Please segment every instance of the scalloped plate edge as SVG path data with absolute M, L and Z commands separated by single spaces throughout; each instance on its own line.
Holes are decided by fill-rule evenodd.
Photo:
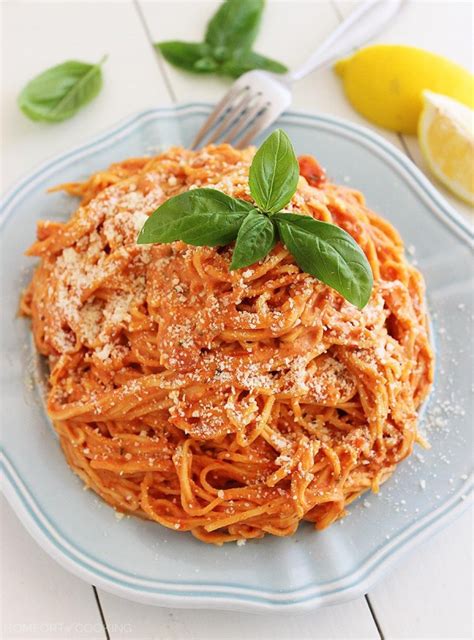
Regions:
M 306 611 L 314 608 L 343 602 L 363 594 L 406 552 L 458 517 L 470 505 L 473 487 L 472 476 L 450 499 L 418 521 L 405 529 L 351 574 L 322 586 L 311 585 L 288 592 L 274 592 L 232 585 L 192 584 L 177 584 L 139 579 L 102 564 L 73 546 L 53 527 L 37 504 L 6 455 L 2 453 L 0 460 L 2 468 L 3 488 L 6 497 L 27 530 L 46 552 L 65 568 L 83 579 L 119 596 L 147 604 L 188 608 L 210 608 L 262 611 Z M 384 139 L 368 130 L 336 118 L 299 112 L 287 112 L 281 117 L 282 121 L 292 121 L 300 124 L 304 121 L 322 124 L 326 129 L 335 130 L 365 146 L 392 166 L 427 205 L 434 215 L 442 220 L 448 228 L 470 246 L 474 237 L 469 227 L 456 211 L 447 203 L 426 178 L 404 155 Z M 17 200 L 35 187 L 37 182 L 73 159 L 78 159 L 94 150 L 109 146 L 146 122 L 162 115 L 198 113 L 207 114 L 212 106 L 204 103 L 191 103 L 174 107 L 150 109 L 129 117 L 91 140 L 42 164 L 10 189 L 0 205 L 2 212 L 0 227 L 14 209 Z

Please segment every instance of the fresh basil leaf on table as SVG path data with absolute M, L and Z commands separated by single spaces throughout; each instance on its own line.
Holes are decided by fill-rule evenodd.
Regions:
M 280 212 L 274 218 L 278 226 L 279 234 L 282 241 L 293 256 L 299 267 L 304 271 L 314 276 L 340 293 L 343 297 L 361 309 L 366 305 L 370 297 L 373 283 L 372 271 L 365 255 L 357 243 L 346 231 L 335 225 L 316 220 L 309 216 Z
M 196 43 L 177 41 L 165 41 L 167 42 L 158 43 L 154 45 L 163 55 L 167 61 L 176 66 L 186 70 L 198 73 L 209 73 L 213 71 L 217 68 L 217 64 L 210 55 L 211 49 L 206 43 Z M 205 65 L 202 61 L 206 61 Z
M 139 235 L 137 242 L 141 244 L 154 243 L 167 243 L 179 240 L 198 246 L 215 246 L 228 244 L 236 239 L 240 226 L 248 213 L 253 209 L 253 205 L 245 201 L 229 197 L 216 189 L 204 188 L 190 190 L 169 199 L 153 212 L 145 223 Z
M 240 226 L 232 256 L 232 260 L 229 268 L 232 270 L 243 268 L 255 263 L 264 258 L 272 249 L 275 245 L 278 239 L 276 227 L 269 217 L 254 209 L 250 211 Z
M 96 97 L 102 87 L 102 72 L 101 67 L 107 57 L 104 57 L 98 64 L 90 64 L 74 60 L 68 61 L 48 69 L 31 80 L 20 93 L 18 100 L 19 107 L 28 118 L 35 121 L 60 122 L 73 116 L 80 109 Z
M 217 57 L 229 57 L 234 49 L 250 49 L 255 41 L 258 31 L 264 6 L 264 0 L 226 0 L 220 7 L 209 22 L 205 36 L 205 42 L 217 51 Z
M 291 141 L 284 131 L 278 129 L 269 136 L 257 151 L 252 162 L 249 173 L 249 184 L 251 193 L 260 209 L 269 213 L 276 213 L 289 203 L 296 190 L 299 177 L 299 165 Z
M 259 54 L 253 51 L 245 51 L 239 50 L 234 53 L 230 59 L 225 61 L 218 69 L 219 75 L 227 75 L 236 78 L 249 71 L 257 69 L 281 74 L 287 72 L 287 67 L 281 63 L 272 59 Z
M 167 41 L 154 44 L 155 49 L 161 52 L 165 59 L 173 65 L 191 72 L 203 74 L 214 72 L 219 75 L 229 76 L 235 78 L 248 71 L 255 69 L 261 69 L 276 73 L 283 73 L 287 71 L 287 66 L 250 50 L 257 35 L 264 6 L 264 0 L 225 0 L 209 22 L 207 27 L 204 43 L 192 43 L 180 41 Z

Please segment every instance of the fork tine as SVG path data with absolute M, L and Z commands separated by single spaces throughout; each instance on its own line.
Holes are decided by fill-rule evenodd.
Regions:
M 238 150 L 244 148 L 250 144 L 250 142 L 264 130 L 274 122 L 283 110 L 282 108 L 279 113 L 275 113 L 275 111 L 270 112 L 269 108 L 265 108 L 262 112 L 257 115 L 254 121 L 254 125 L 250 129 L 238 142 L 235 146 Z M 269 103 L 265 106 L 268 107 Z
M 217 141 L 219 137 L 223 134 L 240 118 L 244 111 L 249 100 L 249 90 L 247 86 L 238 97 L 239 98 L 235 104 L 229 109 L 220 123 L 215 130 L 211 132 L 210 136 L 205 144 L 211 144 Z
M 230 142 L 237 141 L 238 145 L 234 143 L 238 148 L 248 145 L 254 136 L 260 133 L 273 122 L 291 102 L 291 93 L 287 83 L 278 81 L 272 74 L 258 70 L 254 70 L 245 73 L 238 78 L 228 92 L 219 102 L 197 134 L 192 145 L 192 149 L 223 140 Z
M 240 87 L 233 86 L 223 97 L 218 103 L 198 132 L 191 146 L 191 149 L 195 149 L 202 141 L 207 134 L 221 117 L 223 117 L 231 105 L 233 100 L 241 94 L 244 89 Z
M 238 119 L 233 127 L 226 134 L 223 142 L 232 143 L 233 140 L 239 137 L 254 120 L 258 114 L 266 108 L 266 103 L 262 101 L 261 92 L 248 99 L 250 104 L 242 114 L 242 116 Z

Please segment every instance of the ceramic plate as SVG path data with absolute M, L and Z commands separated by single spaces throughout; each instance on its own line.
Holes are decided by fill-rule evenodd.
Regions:
M 22 255 L 34 238 L 37 218 L 62 218 L 74 209 L 74 200 L 62 194 L 45 194 L 48 186 L 83 178 L 114 161 L 155 151 L 177 144 L 188 145 L 211 106 L 196 104 L 142 112 L 84 145 L 50 161 L 21 181 L 5 198 L 2 217 L 2 340 L 1 353 L 4 487 L 6 495 L 27 529 L 44 549 L 62 565 L 88 581 L 126 598 L 163 606 L 221 608 L 247 610 L 303 610 L 346 600 L 364 593 L 400 555 L 457 516 L 468 503 L 471 492 L 471 371 L 468 329 L 472 308 L 470 234 L 464 223 L 409 160 L 388 143 L 367 130 L 330 117 L 288 112 L 277 124 L 288 132 L 298 152 L 314 154 L 334 181 L 355 186 L 364 192 L 369 205 L 394 223 L 405 240 L 411 260 L 416 260 L 426 279 L 437 354 L 436 383 L 421 421 L 433 448 L 427 452 L 419 450 L 400 466 L 378 496 L 368 495 L 350 505 L 350 515 L 323 532 L 316 532 L 305 523 L 291 539 L 266 538 L 244 545 L 207 546 L 187 534 L 174 533 L 158 525 L 133 518 L 116 519 L 114 511 L 81 484 L 67 466 L 43 408 L 41 386 L 35 383 L 40 365 L 32 347 L 27 321 L 16 317 L 19 293 L 31 273 L 32 263 Z

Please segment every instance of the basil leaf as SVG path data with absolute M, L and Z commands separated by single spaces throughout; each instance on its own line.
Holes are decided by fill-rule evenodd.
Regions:
M 101 66 L 106 58 L 104 57 L 98 64 L 90 64 L 74 60 L 68 61 L 48 69 L 31 80 L 20 93 L 18 100 L 18 104 L 23 113 L 32 120 L 36 121 L 59 122 L 72 117 L 82 107 L 92 100 L 99 92 L 102 86 L 102 75 Z
M 157 243 L 167 243 L 179 240 L 198 246 L 211 246 L 224 245 L 233 241 L 237 236 L 239 228 L 249 211 L 253 209 L 253 205 L 245 201 L 232 198 L 217 190 L 208 188 L 190 190 L 169 199 L 153 212 L 145 223 L 137 239 L 138 244 Z
M 193 70 L 200 73 L 211 73 L 217 70 L 218 64 L 214 59 L 208 56 L 209 57 L 204 57 L 199 59 L 194 65 Z
M 291 141 L 284 131 L 278 129 L 271 134 L 260 147 L 254 157 L 249 172 L 249 184 L 251 193 L 259 208 L 268 213 L 275 213 L 281 210 L 290 200 L 296 190 L 299 177 L 299 165 Z
M 262 69 L 276 73 L 283 73 L 288 70 L 284 65 L 250 50 L 257 34 L 264 5 L 264 0 L 225 0 L 208 24 L 204 43 L 193 43 L 178 41 L 168 41 L 154 44 L 155 48 L 160 51 L 167 61 L 176 66 L 188 71 L 202 74 L 215 72 L 220 75 L 237 77 L 246 72 L 255 69 Z
M 256 210 L 251 210 L 244 220 L 239 230 L 230 266 L 230 270 L 239 269 L 251 265 L 265 257 L 275 245 L 277 240 L 277 235 L 275 226 L 269 217 Z
M 234 52 L 231 58 L 222 64 L 217 71 L 220 75 L 227 75 L 236 78 L 248 71 L 256 69 L 264 70 L 275 73 L 284 73 L 288 70 L 286 66 L 279 62 L 252 51 L 245 51 L 239 50 Z
M 281 239 L 295 259 L 300 268 L 334 289 L 350 302 L 360 308 L 364 307 L 370 298 L 373 282 L 372 271 L 365 255 L 359 246 L 350 235 L 338 226 L 316 220 L 309 216 L 281 212 L 274 216 L 276 221 Z
M 231 54 L 236 48 L 246 49 L 251 47 L 256 38 L 264 5 L 264 0 L 226 0 L 214 15 L 208 25 L 204 41 L 216 51 L 218 59 L 222 59 Z
M 167 41 L 154 44 L 155 49 L 159 50 L 165 59 L 170 63 L 185 70 L 200 73 L 209 73 L 215 70 L 217 63 L 204 65 L 201 61 L 209 59 L 210 53 L 210 47 L 204 43 L 194 43 L 179 41 Z

